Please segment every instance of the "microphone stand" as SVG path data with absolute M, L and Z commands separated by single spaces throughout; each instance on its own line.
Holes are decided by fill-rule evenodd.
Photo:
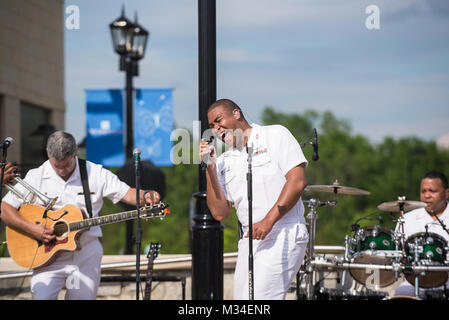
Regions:
M 318 137 L 316 128 L 314 128 L 313 131 L 313 136 L 310 141 L 304 142 L 299 142 L 299 144 L 302 148 L 303 147 L 310 145 L 313 147 L 313 152 L 312 159 L 313 161 L 317 161 L 319 160 L 318 147 Z
M 249 266 L 248 275 L 249 296 L 249 300 L 254 300 L 254 285 L 253 281 L 254 277 L 253 249 L 253 234 L 252 227 L 253 225 L 252 216 L 252 162 L 253 144 L 249 148 L 247 144 L 246 149 L 248 156 L 248 162 L 247 185 L 248 204 L 249 232 L 249 240 L 248 263 L 248 268 Z
M 3 184 L 5 168 L 6 164 L 7 154 L 7 147 L 3 147 L 2 158 L 1 162 L 0 163 L 1 168 L 0 185 L 0 219 L 1 217 L 1 206 L 2 200 Z
M 140 188 L 141 190 L 140 183 L 140 150 L 136 149 L 134 152 L 135 167 L 136 197 L 137 219 L 136 242 L 136 300 L 139 300 L 140 286 L 140 262 L 141 240 L 142 230 L 141 230 L 140 207 Z

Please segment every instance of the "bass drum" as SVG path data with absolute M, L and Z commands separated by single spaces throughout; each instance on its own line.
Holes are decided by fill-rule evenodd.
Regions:
M 423 232 L 411 235 L 406 241 L 405 245 L 407 260 L 410 263 L 415 261 L 415 248 L 418 253 L 418 258 L 419 262 L 415 265 L 428 266 L 445 266 L 447 242 L 443 237 L 435 233 L 428 232 L 428 233 Z M 422 288 L 433 288 L 441 286 L 447 282 L 448 278 L 448 272 L 442 271 L 427 271 L 418 276 L 418 286 Z M 413 285 L 415 285 L 415 273 L 405 274 L 405 278 Z
M 392 259 L 396 254 L 395 248 L 396 248 L 393 238 L 394 234 L 392 230 L 377 225 L 364 228 L 357 231 L 352 242 L 356 244 L 356 247 L 352 250 L 356 252 L 352 255 L 351 263 L 363 264 L 392 265 Z M 351 268 L 350 273 L 355 280 L 364 285 L 383 287 L 391 285 L 395 280 L 395 276 L 393 271 L 385 270 L 372 270 L 367 269 Z M 379 272 L 377 275 L 372 272 Z

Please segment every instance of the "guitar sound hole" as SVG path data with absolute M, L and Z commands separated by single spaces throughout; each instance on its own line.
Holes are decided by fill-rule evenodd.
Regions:
M 56 222 L 53 226 L 54 232 L 57 238 L 59 238 L 63 237 L 67 234 L 68 230 L 68 226 L 65 222 L 59 221 L 60 222 Z

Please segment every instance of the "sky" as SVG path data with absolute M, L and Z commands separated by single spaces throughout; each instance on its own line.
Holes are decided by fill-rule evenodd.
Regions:
M 243 110 L 250 122 L 260 123 L 263 109 L 268 106 L 283 113 L 302 113 L 307 110 L 330 111 L 339 119 L 347 119 L 351 125 L 353 133 L 364 135 L 374 143 L 380 143 L 386 135 L 396 138 L 414 136 L 426 140 L 435 140 L 449 132 L 449 0 L 216 0 L 217 36 L 217 99 L 226 98 L 234 100 Z M 192 122 L 198 119 L 198 4 L 196 0 L 66 0 L 64 6 L 76 5 L 79 9 L 79 29 L 65 28 L 65 74 L 66 130 L 74 135 L 79 143 L 86 135 L 86 114 L 85 89 L 123 88 L 125 84 L 125 73 L 119 70 L 119 56 L 113 51 L 109 24 L 120 16 L 122 4 L 125 3 L 125 14 L 132 21 L 137 11 L 138 22 L 151 32 L 145 56 L 139 63 L 139 76 L 134 78 L 135 88 L 173 88 L 174 119 L 177 126 L 192 129 Z M 71 16 L 69 12 L 64 15 L 64 21 Z

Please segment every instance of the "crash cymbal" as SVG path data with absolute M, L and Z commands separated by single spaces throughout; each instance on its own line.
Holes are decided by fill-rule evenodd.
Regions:
M 399 212 L 401 208 L 401 204 L 403 204 L 403 210 L 406 211 L 410 211 L 415 209 L 420 208 L 426 207 L 426 204 L 424 202 L 416 201 L 400 200 L 396 200 L 398 201 L 384 202 L 377 206 L 378 209 L 382 211 L 393 212 Z
M 342 186 L 339 184 L 338 180 L 334 180 L 336 181 L 331 185 L 312 185 L 308 186 L 304 189 L 305 191 L 324 192 L 339 194 L 356 195 L 368 195 L 371 193 L 368 191 L 357 188 L 352 187 Z

